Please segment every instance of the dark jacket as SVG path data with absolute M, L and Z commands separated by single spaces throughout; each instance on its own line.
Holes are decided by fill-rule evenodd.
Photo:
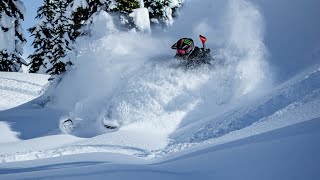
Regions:
M 192 54 L 184 55 L 180 55 L 178 54 L 174 57 L 181 59 L 186 60 L 190 63 L 209 63 L 212 58 L 210 54 L 210 49 L 206 49 L 200 48 L 196 46 L 192 52 L 190 53 Z

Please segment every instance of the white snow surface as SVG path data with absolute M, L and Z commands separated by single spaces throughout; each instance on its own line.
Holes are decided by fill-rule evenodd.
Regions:
M 28 102 L 32 100 L 41 95 L 42 90 L 48 82 L 49 76 L 41 75 L 37 75 L 18 73 L 0 72 L 0 112 L 9 109 L 13 108 Z M 6 122 L 5 115 L 0 121 L 0 133 L 1 131 L 0 143 L 17 141 L 20 139 L 16 137 L 19 135 L 19 132 L 12 131 L 11 124 Z
M 188 1 L 174 25 L 164 33 L 145 34 L 116 30 L 111 15 L 102 13 L 96 16 L 94 40 L 81 39 L 76 43 L 79 53 L 73 70 L 66 74 L 60 83 L 55 87 L 46 85 L 48 76 L 30 74 L 0 73 L 0 129 L 0 179 L 129 179 L 300 179 L 320 179 L 318 168 L 320 144 L 320 64 L 313 65 L 281 84 L 273 83 L 274 78 L 268 62 L 269 52 L 264 43 L 265 29 L 264 19 L 259 7 L 250 1 L 242 0 L 216 1 L 205 0 L 201 1 Z M 190 70 L 177 67 L 179 61 L 171 58 L 175 52 L 167 50 L 179 37 L 191 37 L 200 44 L 196 38 L 200 33 L 208 37 L 207 47 L 212 48 L 214 57 L 214 68 L 202 67 Z M 76 125 L 75 130 L 69 134 L 63 134 L 59 128 L 60 122 L 67 118 L 73 119 Z M 102 121 L 121 125 L 119 129 L 111 131 L 102 126 Z M 99 27 L 103 28 L 107 32 L 99 31 Z M 50 102 L 46 99 L 50 94 Z
M 137 9 L 134 9 L 132 13 L 131 12 L 130 17 L 132 17 L 134 22 L 138 29 L 139 30 L 143 32 L 149 32 L 151 31 L 150 22 L 149 13 L 148 9 L 143 7 L 143 1 L 142 3 L 140 2 L 141 7 Z
M 35 75 L 20 73 L 13 73 L 1 72 L 0 75 L 0 110 L 2 110 L 9 109 L 27 102 L 39 96 L 40 96 L 41 92 L 44 87 L 48 82 L 47 79 L 48 81 L 49 76 Z

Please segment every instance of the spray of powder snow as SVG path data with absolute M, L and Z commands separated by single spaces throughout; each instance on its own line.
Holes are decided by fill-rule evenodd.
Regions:
M 264 35 L 264 24 L 263 19 L 257 7 L 245 0 L 231 0 L 226 2 L 218 1 L 205 1 L 204 4 L 199 4 L 202 13 L 210 15 L 203 18 L 199 17 L 197 22 L 193 24 L 195 35 L 205 33 L 217 40 L 212 46 L 218 47 L 214 52 L 217 59 L 222 59 L 225 65 L 213 72 L 207 84 L 201 90 L 204 101 L 193 112 L 188 114 L 180 125 L 179 129 L 171 135 L 175 142 L 186 142 L 193 134 L 207 125 L 219 121 L 219 117 L 236 107 L 241 107 L 246 105 L 252 99 L 262 94 L 267 90 L 271 88 L 272 79 L 266 59 L 267 57 L 267 51 L 263 43 Z M 201 141 L 206 137 L 202 137 L 198 139 Z M 207 133 L 209 139 L 211 133 Z M 225 124 L 223 121 L 219 124 Z M 227 129 L 224 133 L 228 133 Z M 207 136 L 204 132 L 203 136 Z
M 265 61 L 266 52 L 263 42 L 263 20 L 257 8 L 245 0 L 205 0 L 200 3 L 196 1 L 188 1 L 176 23 L 165 33 L 159 33 L 151 35 L 145 35 L 134 32 L 120 32 L 114 28 L 112 20 L 108 14 L 99 15 L 99 25 L 104 22 L 108 26 L 103 30 L 99 29 L 99 39 L 90 43 L 85 40 L 78 44 L 81 50 L 74 70 L 67 74 L 56 90 L 56 98 L 55 105 L 70 113 L 71 118 L 80 120 L 81 126 L 76 135 L 85 136 L 93 136 L 105 132 L 101 125 L 102 120 L 121 125 L 121 129 L 140 129 L 153 131 L 168 135 L 178 128 L 190 125 L 194 122 L 206 121 L 207 117 L 211 119 L 235 105 L 246 95 L 246 99 L 267 86 L 268 65 Z M 209 41 L 207 46 L 212 48 L 214 56 L 217 62 L 215 68 L 210 70 L 203 68 L 187 71 L 175 67 L 177 60 L 171 58 L 175 52 L 171 51 L 170 46 L 178 39 L 185 36 L 192 37 L 198 43 L 196 37 L 200 34 L 206 35 Z
M 233 73 L 237 76 L 240 84 L 236 86 L 240 86 L 237 93 L 243 95 L 251 92 L 255 90 L 259 87 L 270 87 L 270 76 L 268 64 L 266 62 L 267 51 L 263 43 L 264 37 L 264 21 L 257 7 L 253 4 L 246 0 L 231 0 L 227 1 L 217 0 L 210 0 L 200 1 L 194 0 L 187 3 L 175 25 L 169 32 L 177 37 L 185 36 L 188 37 L 192 37 L 200 46 L 200 42 L 197 37 L 200 34 L 207 36 L 208 40 L 208 47 L 212 48 L 214 54 L 217 59 L 221 59 L 236 68 Z
M 232 51 L 233 56 L 235 56 L 239 63 L 237 66 L 237 72 L 241 81 L 241 93 L 246 94 L 255 90 L 259 87 L 266 87 L 263 85 L 269 83 L 266 75 L 270 74 L 268 71 L 268 67 L 265 60 L 266 56 L 266 49 L 263 43 L 264 33 L 264 26 L 262 18 L 258 9 L 248 2 L 244 1 L 233 0 L 229 2 L 230 4 L 230 8 L 228 12 L 229 15 L 228 20 L 231 31 L 228 41 L 228 52 Z

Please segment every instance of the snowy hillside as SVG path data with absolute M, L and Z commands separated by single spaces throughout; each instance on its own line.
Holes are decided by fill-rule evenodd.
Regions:
M 9 73 L 1 72 L 0 75 L 0 93 L 1 97 L 0 106 L 0 110 L 2 110 L 9 109 L 27 102 L 37 97 L 41 94 L 41 91 L 48 82 L 47 79 L 48 81 L 49 76 L 37 75 L 33 75 L 18 73 Z
M 4 163 L 0 164 L 0 179 L 86 179 L 90 178 L 97 179 L 231 179 L 288 179 L 292 180 L 307 179 L 320 179 L 320 174 L 318 171 L 318 163 L 320 159 L 318 154 L 320 147 L 318 139 L 320 138 L 320 118 L 310 121 L 248 138 L 217 146 L 199 148 L 193 152 L 184 152 L 172 157 L 160 160 L 148 161 L 135 158 L 131 156 L 126 156 L 117 154 L 99 153 L 81 154 L 43 160 L 29 161 L 18 163 Z
M 36 75 L 17 73 L 12 73 L 0 72 L 0 111 L 4 111 L 7 109 L 13 108 L 28 102 L 39 96 L 40 96 L 41 92 L 47 83 L 48 76 L 40 75 Z M 0 139 L 0 143 L 7 142 L 16 141 L 19 139 L 15 136 L 20 133 L 12 131 L 10 126 L 12 125 L 0 120 L 0 128 L 1 134 Z
M 117 29 L 112 17 L 103 11 L 95 16 L 92 37 L 79 38 L 75 45 L 79 54 L 73 67 L 58 84 L 48 84 L 48 76 L 44 75 L 11 73 L 0 73 L 0 179 L 105 179 L 109 178 L 124 179 L 295 179 L 320 179 L 320 174 L 317 169 L 319 163 L 320 137 L 320 70 L 319 57 L 314 55 L 319 39 L 313 37 L 312 41 L 302 41 L 309 49 L 297 54 L 297 58 L 306 58 L 302 63 L 295 58 L 291 61 L 303 65 L 298 71 L 293 65 L 290 69 L 285 69 L 285 62 L 278 58 L 294 57 L 287 53 L 296 47 L 287 42 L 288 48 L 282 52 L 274 49 L 278 44 L 278 40 L 271 40 L 276 36 L 267 30 L 275 30 L 270 21 L 270 4 L 263 1 L 232 0 L 226 1 L 202 0 L 204 1 L 189 1 L 181 11 L 181 15 L 166 32 L 139 33 L 134 31 L 124 32 Z M 176 53 L 169 48 L 179 37 L 192 37 L 199 46 L 198 34 L 204 34 L 208 39 L 207 46 L 211 48 L 214 60 L 212 67 L 206 66 L 186 70 L 180 67 L 180 61 L 171 57 Z M 73 120 L 74 126 L 70 129 L 66 129 L 62 122 L 69 118 Z M 117 129 L 106 129 L 104 123 L 116 125 Z M 281 68 L 289 75 L 279 77 Z M 287 36 L 295 34 L 291 31 Z M 280 61 L 277 67 L 276 60 Z M 308 53 L 312 58 L 308 59 Z
M 149 153 L 149 157 L 145 160 L 136 157 L 146 157 L 147 150 L 151 148 L 161 148 L 156 136 L 149 132 L 145 134 L 141 132 L 135 134 L 129 130 L 120 130 L 115 133 L 110 133 L 92 138 L 78 138 L 67 135 L 49 135 L 28 140 L 9 143 L 1 143 L 0 149 L 1 153 L 0 177 L 4 179 L 46 178 L 81 179 L 89 176 L 93 178 L 142 179 L 152 178 L 157 179 L 192 179 L 196 178 L 207 179 L 217 178 L 228 179 L 238 178 L 243 179 L 318 179 L 320 175 L 317 170 L 317 164 L 320 160 L 318 154 L 320 147 L 318 140 L 320 136 L 319 112 L 320 102 L 320 65 L 317 68 L 307 73 L 303 73 L 280 86 L 270 93 L 246 108 L 241 108 L 233 113 L 237 115 L 234 121 L 240 124 L 244 122 L 243 117 L 252 114 L 249 119 L 250 124 L 256 119 L 253 124 L 240 130 L 229 130 L 233 132 L 223 136 L 203 141 L 203 137 L 209 138 L 213 136 L 215 131 L 210 129 L 205 130 L 212 133 L 199 135 L 203 130 L 199 131 L 197 127 L 208 128 L 207 121 L 196 122 L 176 130 L 180 138 L 176 138 L 180 143 L 174 142 L 164 150 Z M 15 112 L 20 112 L 33 107 L 29 103 L 28 107 L 18 107 Z M 191 137 L 192 143 L 181 143 L 186 137 Z M 186 127 L 191 131 L 193 136 L 182 133 Z M 181 151 L 181 150 L 191 145 L 195 147 Z M 1 111 L 1 119 L 6 119 Z M 40 159 L 36 161 L 24 161 L 24 160 Z M 11 161 L 21 161 L 13 163 L 4 163 Z M 36 81 L 38 77 L 34 76 L 32 80 Z M 133 156 L 120 155 L 122 154 L 133 155 Z M 1 130 L 2 136 L 6 135 Z M 34 125 L 32 129 L 38 129 Z M 74 154 L 70 156 L 63 155 Z M 149 158 L 158 157 L 157 159 Z

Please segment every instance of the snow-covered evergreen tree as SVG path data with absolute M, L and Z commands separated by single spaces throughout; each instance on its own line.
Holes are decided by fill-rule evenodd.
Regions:
M 140 1 L 138 0 L 115 0 L 116 2 L 116 7 L 112 10 L 117 11 L 118 11 L 124 14 L 128 14 L 132 12 L 134 8 L 135 9 L 136 9 L 140 7 Z
M 89 18 L 90 14 L 90 8 L 88 3 L 87 0 L 73 0 L 69 5 L 68 10 L 70 13 L 70 25 L 71 31 L 69 32 L 70 36 L 71 39 L 74 40 L 81 34 L 80 30 L 85 21 Z
M 23 47 L 26 42 L 23 34 L 23 30 L 21 26 L 22 20 L 23 22 L 25 12 L 25 8 L 22 1 L 18 0 L 7 0 L 3 1 L 0 1 L 0 71 L 13 71 L 15 72 L 20 71 L 22 64 L 27 64 L 25 60 L 21 56 L 23 52 Z
M 130 29 L 134 28 L 138 30 L 142 30 L 135 24 L 133 12 L 134 11 L 142 6 L 141 5 L 148 9 L 150 18 L 153 25 L 162 25 L 166 26 L 173 23 L 173 19 L 176 15 L 177 10 L 184 4 L 184 0 L 69 0 L 71 1 L 69 5 L 68 10 L 70 12 L 71 22 L 70 37 L 73 42 L 79 35 L 83 35 L 90 34 L 93 17 L 98 14 L 100 10 L 108 12 L 113 12 L 113 16 L 119 17 L 120 21 L 120 25 L 125 28 Z M 134 13 L 137 14 L 137 12 Z
M 177 16 L 177 10 L 183 5 L 184 1 L 185 0 L 144 0 L 145 7 L 147 7 L 149 11 L 149 14 L 152 25 L 162 25 L 167 26 L 172 24 L 173 22 L 173 18 Z
M 68 3 L 70 3 L 66 0 L 52 0 L 55 4 L 56 9 L 55 10 L 55 16 L 53 20 L 55 35 L 53 39 L 53 47 L 52 52 L 53 58 L 49 61 L 52 65 L 52 67 L 51 68 L 47 70 L 47 73 L 51 75 L 58 75 L 66 71 L 67 66 L 72 64 L 72 60 L 74 59 L 68 55 L 72 54 L 72 50 L 71 45 L 72 43 L 69 37 L 70 27 L 69 19 L 67 11 Z
M 86 30 L 81 30 L 84 26 L 88 26 L 92 23 L 91 19 L 92 15 L 100 11 L 101 10 L 108 11 L 106 12 L 110 11 L 110 7 L 111 7 L 116 3 L 112 0 L 73 0 L 69 5 L 67 11 L 70 12 L 70 24 L 71 26 L 70 37 L 74 42 L 79 35 L 88 34 L 87 30 L 91 28 L 90 27 L 84 28 Z
M 31 60 L 30 65 L 29 72 L 34 73 L 46 73 L 48 69 L 52 67 L 50 62 L 53 58 L 52 50 L 53 46 L 53 37 L 56 35 L 53 22 L 55 14 L 55 4 L 50 0 L 45 0 L 42 6 L 38 9 L 36 18 L 40 20 L 38 24 L 28 30 L 34 38 L 34 40 L 32 44 L 35 49 L 34 53 L 27 57 Z
M 31 62 L 30 72 L 54 74 L 60 74 L 66 70 L 66 66 L 72 64 L 73 59 L 70 55 L 74 54 L 72 47 L 72 43 L 81 35 L 86 35 L 90 34 L 93 21 L 95 16 L 100 14 L 100 11 L 115 12 L 113 15 L 120 17 L 121 24 L 128 29 L 136 28 L 138 30 L 145 31 L 150 28 L 150 23 L 141 23 L 141 19 L 144 22 L 149 21 L 149 18 L 141 17 L 141 14 L 148 14 L 148 10 L 153 23 L 163 24 L 167 25 L 171 24 L 176 10 L 181 6 L 184 0 L 44 0 L 44 4 L 40 8 L 36 17 L 40 19 L 40 23 L 34 27 L 30 28 L 29 30 L 35 38 L 33 45 L 37 50 L 30 56 Z M 137 11 L 142 5 L 149 9 L 144 11 Z M 134 24 L 140 22 L 140 25 Z
M 38 10 L 36 18 L 40 19 L 40 22 L 35 26 L 29 29 L 32 35 L 35 39 L 33 43 L 34 48 L 36 49 L 34 53 L 29 56 L 31 60 L 31 64 L 29 72 L 36 73 L 44 73 L 54 75 L 63 73 L 66 69 L 66 65 L 72 64 L 70 56 L 68 56 L 72 50 L 71 45 L 71 41 L 69 37 L 70 27 L 70 20 L 68 16 L 67 10 L 66 10 L 70 1 L 64 0 L 44 0 L 43 4 Z
M 113 16 L 118 16 L 121 22 L 120 24 L 128 29 L 135 28 L 133 20 L 129 15 L 134 9 L 139 8 L 139 0 L 73 0 L 69 5 L 68 11 L 70 11 L 71 23 L 70 21 L 71 26 L 71 30 L 70 37 L 73 41 L 80 35 L 87 35 L 91 33 L 91 29 L 94 17 L 100 13 L 100 11 L 113 12 Z

